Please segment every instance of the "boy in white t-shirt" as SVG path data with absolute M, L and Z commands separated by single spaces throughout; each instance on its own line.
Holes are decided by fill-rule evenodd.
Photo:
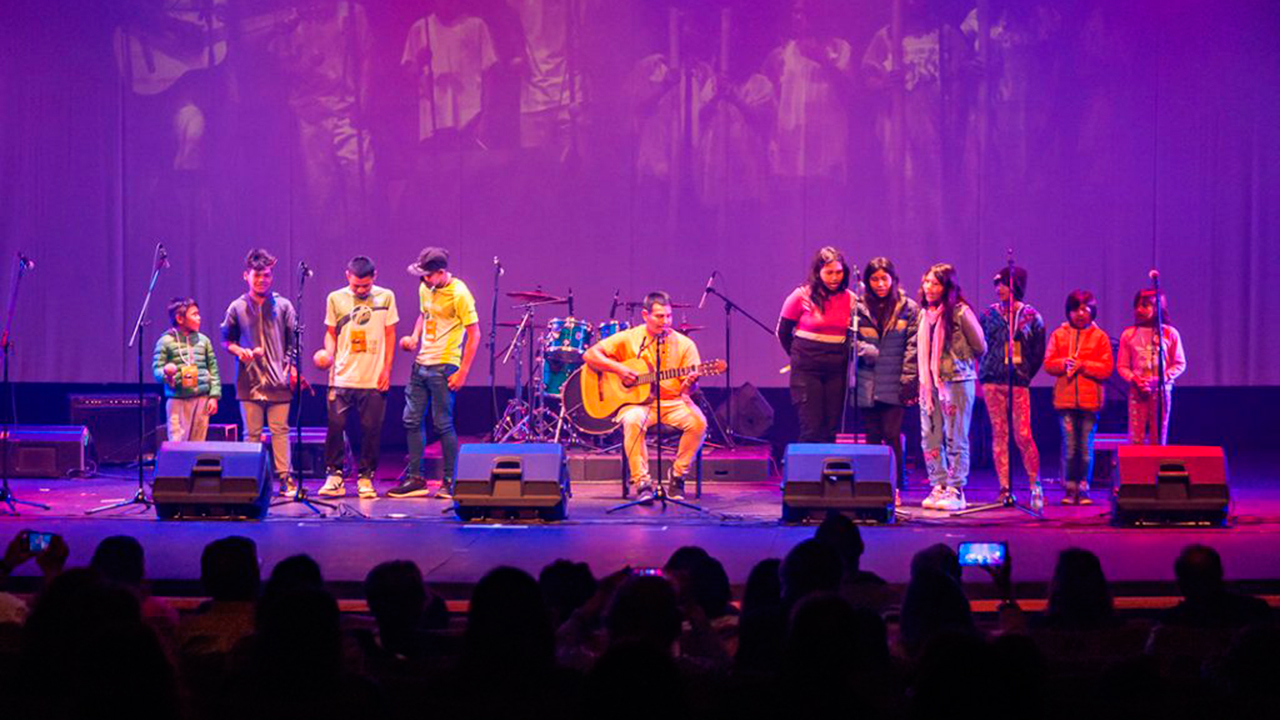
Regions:
M 358 491 L 361 498 L 376 498 L 373 479 L 377 467 L 387 392 L 389 388 L 398 318 L 394 294 L 391 290 L 374 285 L 376 268 L 372 260 L 364 256 L 356 256 L 349 262 L 345 273 L 348 285 L 329 294 L 326 305 L 324 349 L 314 355 L 316 367 L 330 370 L 328 401 L 328 423 L 325 450 L 328 478 L 318 494 L 324 496 L 339 497 L 345 495 L 343 472 L 343 438 L 348 412 L 354 410 L 358 416 L 361 430 L 361 445 L 357 465 Z

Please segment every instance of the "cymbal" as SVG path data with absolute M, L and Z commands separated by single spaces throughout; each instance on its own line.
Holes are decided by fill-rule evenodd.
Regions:
M 551 304 L 567 302 L 567 298 L 550 295 L 539 290 L 533 291 L 512 291 L 505 293 L 508 297 L 528 303 L 544 303 Z
M 627 301 L 622 304 L 629 309 L 632 309 L 643 306 L 643 301 Z M 668 307 L 675 308 L 680 308 L 685 309 L 693 307 L 691 303 L 672 302 Z
M 706 329 L 706 326 L 702 325 L 695 325 L 688 323 L 682 323 L 676 326 L 676 329 L 683 334 L 687 334 Z

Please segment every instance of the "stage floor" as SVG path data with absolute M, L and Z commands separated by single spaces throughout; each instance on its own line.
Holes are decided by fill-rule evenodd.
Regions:
M 356 584 L 375 563 L 390 559 L 414 559 L 433 584 L 464 588 L 496 565 L 513 565 L 535 573 L 557 557 L 587 561 L 598 576 L 625 565 L 660 566 L 675 548 L 698 544 L 722 560 L 733 583 L 743 584 L 752 566 L 763 558 L 783 556 L 796 543 L 812 535 L 812 527 L 779 524 L 781 495 L 777 481 L 745 483 L 719 481 L 704 483 L 701 514 L 676 507 L 640 506 L 609 515 L 606 510 L 622 501 L 617 482 L 575 483 L 567 520 L 555 523 L 463 523 L 452 514 L 450 502 L 432 499 L 358 500 L 352 487 L 343 503 L 368 517 L 336 512 L 320 518 L 300 505 L 276 506 L 263 521 L 162 521 L 140 505 L 87 517 L 85 510 L 133 496 L 137 476 L 116 468 L 112 475 L 78 480 L 12 480 L 15 497 L 49 504 L 51 509 L 22 508 L 19 516 L 0 514 L 0 537 L 5 541 L 25 528 L 62 533 L 71 545 L 71 565 L 87 563 L 97 542 L 108 535 L 129 534 L 140 539 L 147 551 L 147 575 L 154 581 L 188 584 L 198 578 L 200 550 L 211 540 L 235 533 L 256 539 L 265 571 L 280 559 L 303 551 L 319 559 L 330 582 Z M 1096 490 L 1097 505 L 1061 506 L 1057 484 L 1048 484 L 1045 518 L 1039 521 L 1007 508 L 961 519 L 918 507 L 927 490 L 918 479 L 901 495 L 905 517 L 894 525 L 866 526 L 864 567 L 895 583 L 906 583 L 910 558 L 918 550 L 932 544 L 1001 539 L 1010 543 L 1016 581 L 1036 586 L 1049 580 L 1058 551 L 1075 545 L 1099 553 L 1109 578 L 1135 592 L 1169 592 L 1173 560 L 1182 546 L 1196 541 L 1209 544 L 1221 551 L 1230 579 L 1262 582 L 1270 590 L 1280 581 L 1280 483 L 1274 471 L 1280 452 L 1231 458 L 1232 519 L 1226 528 L 1111 528 L 1105 489 Z M 974 475 L 968 494 L 970 504 L 994 499 L 996 484 L 989 472 Z M 381 494 L 395 485 L 390 479 L 377 484 Z M 974 570 L 971 579 L 984 584 L 986 574 Z M 30 575 L 36 570 L 28 564 L 17 574 Z M 313 493 L 320 481 L 307 481 Z M 384 477 L 395 477 L 389 463 Z

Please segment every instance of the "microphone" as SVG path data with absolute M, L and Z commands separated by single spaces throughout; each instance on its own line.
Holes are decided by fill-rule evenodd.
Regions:
M 718 271 L 712 271 L 698 305 L 698 309 L 702 309 L 705 303 L 707 296 L 713 288 L 714 280 L 718 273 Z
M 495 255 L 493 259 L 493 264 L 499 277 L 505 274 L 505 269 L 500 261 L 498 256 Z
M 164 243 L 158 243 L 156 249 L 157 266 L 160 267 L 166 268 L 170 267 L 167 250 L 163 244 Z
M 23 253 L 20 250 L 17 254 L 18 260 L 23 269 L 29 270 L 35 268 L 35 262 Z
M 1154 281 L 1159 281 L 1159 272 L 1155 269 L 1151 269 L 1148 274 L 1150 279 Z
M 314 271 L 309 267 L 305 261 L 299 261 L 299 272 L 301 277 L 305 278 L 309 278 L 314 275 Z
M 616 289 L 611 304 L 609 316 L 611 320 L 613 319 L 617 308 L 619 304 L 620 289 Z

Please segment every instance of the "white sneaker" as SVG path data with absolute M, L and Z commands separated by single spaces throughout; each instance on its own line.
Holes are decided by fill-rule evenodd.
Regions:
M 361 499 L 377 499 L 377 493 L 375 489 L 371 478 L 361 476 L 358 480 L 358 494 Z
M 925 509 L 939 509 L 938 504 L 945 496 L 947 488 L 943 485 L 934 485 L 928 497 L 926 497 L 921 506 Z
M 346 495 L 343 476 L 334 474 L 336 475 L 329 475 L 321 488 L 318 492 L 318 495 L 332 497 L 341 497 Z
M 944 497 L 936 503 L 935 509 L 950 512 L 956 512 L 966 509 L 966 501 L 962 489 L 955 487 L 947 487 L 944 492 Z

